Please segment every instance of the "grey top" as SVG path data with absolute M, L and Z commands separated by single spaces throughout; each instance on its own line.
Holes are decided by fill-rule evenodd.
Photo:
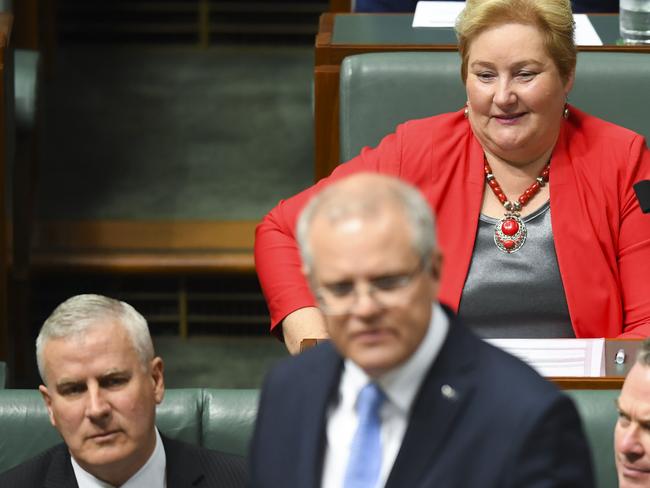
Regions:
M 550 201 L 537 210 L 522 219 L 528 230 L 527 238 L 523 246 L 516 252 L 508 254 L 498 249 L 494 242 L 494 229 L 498 220 L 484 215 L 480 216 L 476 240 L 469 271 L 463 291 L 458 314 L 467 325 L 482 337 L 497 338 L 519 337 L 528 338 L 576 337 L 572 328 L 552 237 Z

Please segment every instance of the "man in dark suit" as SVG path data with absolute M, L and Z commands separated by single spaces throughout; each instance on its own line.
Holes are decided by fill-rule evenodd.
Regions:
M 65 442 L 0 475 L 0 486 L 65 488 L 115 487 L 135 488 L 215 487 L 244 487 L 247 481 L 245 463 L 242 458 L 201 448 L 162 436 L 155 427 L 155 408 L 164 398 L 163 361 L 155 356 L 146 320 L 129 304 L 98 295 L 77 295 L 60 304 L 43 325 L 36 343 L 38 367 L 44 383 L 40 388 L 52 424 L 59 432 Z
M 358 174 L 328 187 L 309 203 L 296 226 L 305 272 L 326 319 L 331 341 L 278 364 L 265 379 L 251 452 L 253 487 L 436 487 L 455 488 L 594 487 L 589 449 L 575 407 L 569 399 L 522 362 L 480 340 L 457 320 L 448 308 L 435 303 L 442 261 L 436 249 L 431 211 L 419 192 L 404 183 L 378 174 Z

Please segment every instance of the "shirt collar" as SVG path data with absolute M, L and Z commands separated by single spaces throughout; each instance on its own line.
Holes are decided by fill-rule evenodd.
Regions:
M 428 329 L 422 341 L 414 353 L 402 364 L 384 374 L 375 380 L 381 387 L 389 400 L 405 414 L 409 412 L 412 404 L 426 373 L 427 373 L 440 351 L 448 332 L 449 322 L 448 318 L 439 304 L 434 303 L 432 307 L 432 314 Z M 359 392 L 372 379 L 357 365 L 351 359 L 346 359 L 344 363 L 345 368 L 342 376 L 340 390 L 342 402 L 355 402 Z
M 161 437 L 156 428 L 156 444 L 153 453 L 144 465 L 125 483 L 119 488 L 135 488 L 144 486 L 154 488 L 166 488 L 166 457 Z M 79 488 L 114 488 L 113 486 L 97 478 L 85 470 L 75 460 L 71 455 L 71 462 Z

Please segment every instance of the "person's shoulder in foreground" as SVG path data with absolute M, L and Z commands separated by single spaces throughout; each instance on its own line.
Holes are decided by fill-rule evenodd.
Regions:
M 248 480 L 246 460 L 242 457 L 207 449 L 162 436 L 167 458 L 167 486 L 171 488 L 184 486 L 237 488 L 246 486 Z M 70 453 L 65 443 L 60 443 L 0 475 L 0 487 L 40 488 L 45 487 L 78 487 L 71 462 Z

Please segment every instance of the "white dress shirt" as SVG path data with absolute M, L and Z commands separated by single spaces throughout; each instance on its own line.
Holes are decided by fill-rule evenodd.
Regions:
M 447 316 L 438 304 L 434 304 L 429 327 L 421 344 L 412 356 L 400 366 L 374 380 L 379 384 L 386 396 L 380 411 L 381 422 L 382 464 L 377 487 L 384 487 L 400 448 L 408 423 L 411 406 L 425 376 L 438 354 L 447 335 L 449 324 Z M 343 483 L 352 442 L 358 423 L 355 405 L 360 390 L 372 379 L 360 368 L 349 359 L 344 361 L 344 368 L 339 385 L 339 401 L 329 407 L 326 418 L 326 443 L 321 484 L 322 488 L 340 488 Z
M 156 444 L 153 453 L 144 465 L 130 478 L 122 485 L 118 488 L 166 488 L 166 457 L 161 437 L 156 428 Z M 71 455 L 71 461 L 75 475 L 79 488 L 117 488 L 97 478 L 83 469 Z

